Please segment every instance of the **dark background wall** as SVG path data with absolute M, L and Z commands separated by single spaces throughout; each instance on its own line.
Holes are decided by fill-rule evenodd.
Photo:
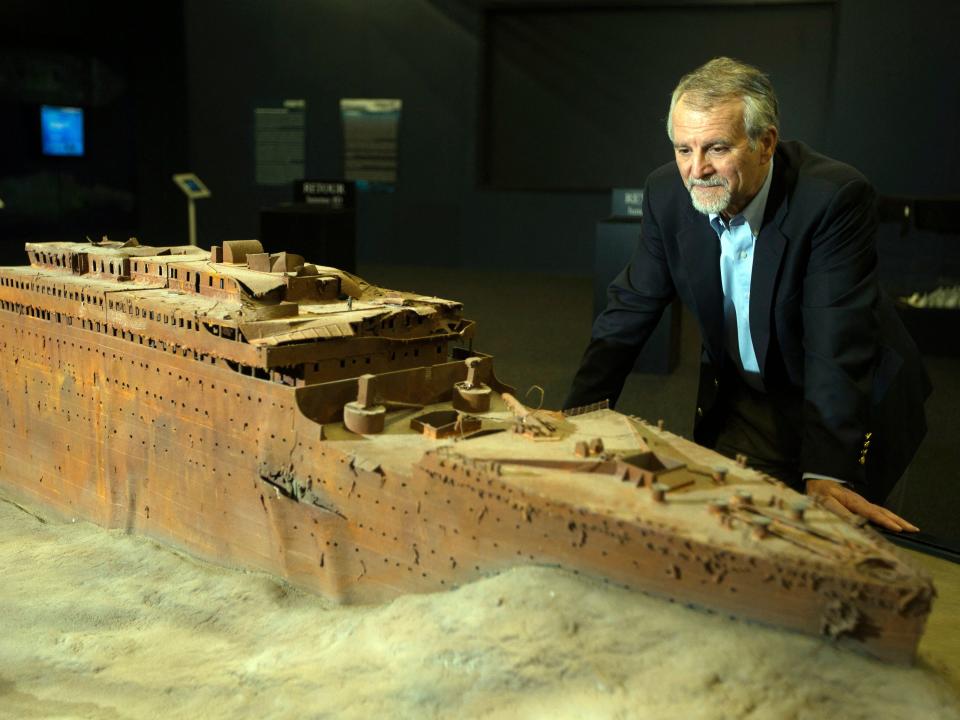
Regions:
M 499 3 L 491 16 L 482 3 L 451 0 L 290 1 L 280 4 L 210 0 L 186 5 L 191 164 L 212 187 L 216 196 L 201 209 L 201 235 L 212 240 L 256 235 L 258 207 L 285 199 L 285 195 L 253 185 L 252 108 L 262 100 L 302 97 L 308 101 L 308 175 L 335 176 L 341 172 L 341 135 L 337 103 L 339 97 L 398 97 L 404 100 L 400 142 L 400 178 L 396 194 L 364 194 L 360 218 L 360 260 L 584 273 L 591 265 L 594 222 L 608 213 L 608 195 L 593 181 L 604 172 L 590 158 L 603 156 L 610 120 L 578 125 L 582 131 L 552 140 L 555 155 L 565 142 L 577 162 L 560 163 L 568 179 L 580 173 L 588 190 L 516 192 L 484 185 L 494 148 L 487 147 L 490 126 L 503 118 L 547 117 L 546 126 L 579 127 L 572 119 L 595 107 L 614 114 L 617 99 L 631 94 L 631 88 L 585 77 L 580 101 L 549 85 L 554 77 L 531 67 L 542 57 L 562 59 L 567 67 L 596 66 L 611 42 L 601 33 L 570 44 L 570 27 L 596 25 L 596 18 L 611 11 L 610 3 L 564 3 L 561 8 L 580 15 L 556 31 L 556 22 L 530 37 L 544 46 L 526 58 L 507 55 L 531 88 L 528 107 L 515 103 L 492 118 L 480 102 L 492 92 L 483 59 L 498 50 L 484 44 L 484 29 L 525 18 L 531 27 L 556 20 L 558 3 Z M 810 56 L 810 65 L 827 65 L 821 87 L 797 86 L 787 67 L 776 68 L 795 111 L 785 108 L 785 130 L 789 136 L 797 115 L 811 116 L 805 104 L 822 110 L 796 134 L 862 169 L 883 193 L 944 195 L 960 191 L 952 166 L 958 150 L 955 128 L 960 122 L 960 85 L 949 80 L 959 55 L 952 29 L 960 25 L 960 4 L 946 0 L 924 0 L 912 3 L 841 0 L 836 3 L 785 4 L 792 13 L 828 12 L 831 57 Z M 747 60 L 778 53 L 799 57 L 795 45 L 823 48 L 822 38 L 805 38 L 787 25 L 776 42 L 725 27 L 724 43 L 706 34 L 710 28 L 689 24 L 640 35 L 633 68 L 616 70 L 622 78 L 634 77 L 659 91 L 627 109 L 639 127 L 656 127 L 658 133 L 633 160 L 635 175 L 615 174 L 615 182 L 641 184 L 645 173 L 672 155 L 659 127 L 678 68 L 690 67 L 722 48 Z M 749 18 L 750 8 L 738 3 L 696 11 L 696 3 L 637 3 L 615 6 L 623 21 L 641 25 L 669 4 L 697 17 L 709 12 Z
M 199 210 L 201 244 L 258 235 L 258 209 L 290 199 L 288 191 L 254 184 L 253 108 L 291 97 L 307 100 L 307 175 L 334 178 L 342 173 L 341 96 L 402 98 L 399 182 L 395 193 L 366 193 L 360 199 L 359 260 L 587 274 L 591 266 L 595 222 L 609 214 L 608 185 L 640 185 L 648 171 L 671 156 L 661 128 L 669 90 L 680 71 L 722 51 L 769 67 L 784 96 L 785 135 L 802 138 L 862 169 L 884 194 L 949 195 L 960 192 L 953 166 L 960 144 L 960 85 L 951 79 L 960 54 L 952 33 L 960 24 L 960 5 L 952 0 L 722 3 L 668 2 L 484 2 L 480 0 L 333 0 L 146 2 L 131 8 L 89 0 L 38 3 L 10 0 L 0 8 L 0 161 L 0 195 L 9 207 L 0 213 L 0 253 L 31 238 L 136 233 L 153 242 L 182 242 L 186 227 L 184 202 L 169 177 L 188 168 L 200 174 L 214 192 Z M 86 105 L 89 155 L 81 161 L 41 158 L 35 113 L 42 102 Z M 929 251 L 942 259 L 942 246 Z
M 579 189 L 636 186 L 658 164 L 671 158 L 664 127 L 666 103 L 678 78 L 711 57 L 731 53 L 731 38 L 744 46 L 739 51 L 770 75 L 777 88 L 783 120 L 780 131 L 820 147 L 829 123 L 838 7 L 832 0 L 818 2 L 749 4 L 591 6 L 498 8 L 486 13 L 483 62 L 484 92 L 479 110 L 482 124 L 480 167 L 482 181 L 499 188 Z M 696 38 L 696 42 L 678 42 L 678 36 Z
M 7 0 L 0 6 L 0 195 L 7 207 L 0 211 L 0 263 L 21 263 L 24 240 L 33 240 L 135 235 L 173 236 L 185 211 L 170 189 L 170 174 L 187 164 L 187 128 L 182 6 L 178 3 L 150 2 L 134 5 L 111 4 L 89 0 L 38 2 Z M 40 105 L 79 106 L 85 111 L 86 152 L 83 157 L 50 158 L 41 154 L 39 114 Z

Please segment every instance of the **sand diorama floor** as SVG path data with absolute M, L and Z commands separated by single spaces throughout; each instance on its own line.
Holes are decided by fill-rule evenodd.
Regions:
M 955 674 L 922 644 L 918 665 L 908 668 L 886 665 L 813 639 L 697 611 L 550 568 L 520 568 L 446 593 L 403 597 L 381 606 L 343 607 L 299 591 L 265 575 L 225 569 L 197 561 L 151 541 L 84 523 L 58 520 L 0 497 L 0 718 L 104 719 L 165 718 L 681 718 L 685 719 L 960 718 Z M 946 626 L 932 621 L 928 634 Z

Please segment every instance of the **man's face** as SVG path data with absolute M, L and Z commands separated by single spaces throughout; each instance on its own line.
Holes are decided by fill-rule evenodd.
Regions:
M 737 98 L 704 110 L 695 109 L 685 104 L 682 95 L 674 109 L 672 121 L 675 156 L 679 171 L 690 193 L 694 207 L 701 213 L 719 213 L 729 218 L 742 211 L 763 185 L 776 143 L 777 134 L 774 128 L 769 129 L 757 140 L 755 148 L 751 149 L 743 117 L 743 102 Z

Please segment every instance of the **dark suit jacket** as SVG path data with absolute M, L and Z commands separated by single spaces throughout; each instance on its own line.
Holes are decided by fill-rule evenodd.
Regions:
M 923 403 L 931 388 L 916 347 L 877 282 L 875 193 L 864 177 L 853 168 L 816 153 L 801 143 L 784 141 L 777 146 L 769 195 L 755 250 L 751 285 L 750 326 L 764 385 L 776 402 L 796 403 L 797 417 L 801 417 L 801 471 L 841 478 L 873 499 L 882 499 L 904 471 L 926 431 Z M 728 360 L 724 347 L 719 241 L 706 216 L 696 211 L 674 163 L 655 170 L 647 180 L 641 237 L 632 260 L 609 287 L 607 308 L 595 321 L 591 340 L 564 407 L 571 408 L 607 399 L 615 403 L 637 354 L 654 329 L 664 308 L 678 295 L 698 320 L 703 341 L 703 361 L 694 438 L 702 444 L 713 445 L 719 383 Z

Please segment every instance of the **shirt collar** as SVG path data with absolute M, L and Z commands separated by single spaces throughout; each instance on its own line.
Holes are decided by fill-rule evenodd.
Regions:
M 773 158 L 771 157 L 770 166 L 764 182 L 760 189 L 747 206 L 737 215 L 730 219 L 729 225 L 738 224 L 737 219 L 742 218 L 749 226 L 754 237 L 758 234 L 763 217 L 772 181 Z M 712 226 L 722 228 L 724 224 L 722 219 L 718 213 L 709 213 L 709 220 Z

